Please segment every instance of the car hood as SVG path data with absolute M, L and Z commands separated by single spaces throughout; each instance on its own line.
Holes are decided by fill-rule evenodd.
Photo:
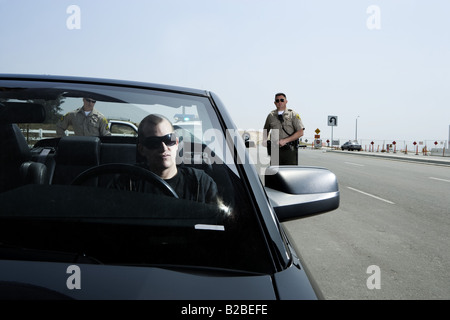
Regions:
M 194 269 L 188 269 L 181 271 L 155 267 L 125 266 L 113 266 L 82 264 L 73 265 L 65 263 L 2 260 L 0 264 L 0 299 L 66 299 L 137 300 L 141 299 L 172 300 L 186 299 L 217 300 L 229 300 L 244 299 L 267 300 L 276 299 L 271 276 L 267 275 L 236 275 L 221 271 L 205 272 Z

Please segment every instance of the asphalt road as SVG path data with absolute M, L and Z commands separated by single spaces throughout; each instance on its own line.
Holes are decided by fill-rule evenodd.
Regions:
M 411 162 L 395 161 L 381 158 L 356 155 L 348 152 L 346 154 L 307 149 L 300 151 L 300 165 L 325 167 L 335 173 L 338 179 L 341 196 L 340 209 L 324 214 L 284 223 L 300 253 L 326 299 L 450 299 L 450 167 Z M 265 150 L 261 150 L 259 163 L 264 162 Z M 256 150 L 252 149 L 250 155 L 256 160 Z

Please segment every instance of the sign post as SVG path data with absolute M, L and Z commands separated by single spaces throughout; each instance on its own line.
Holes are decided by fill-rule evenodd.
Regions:
M 321 144 L 320 133 L 319 135 L 320 131 L 318 127 L 315 131 L 316 135 L 315 134 L 315 138 L 313 146 L 315 149 L 320 148 L 321 148 Z
M 336 116 L 328 116 L 328 126 L 331 126 L 331 133 L 332 149 L 333 147 L 333 140 L 334 142 L 333 135 L 333 127 L 336 126 L 337 126 L 337 121 L 338 117 Z

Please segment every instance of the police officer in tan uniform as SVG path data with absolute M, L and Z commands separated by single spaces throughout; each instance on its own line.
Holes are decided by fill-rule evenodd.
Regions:
M 83 98 L 83 107 L 67 113 L 56 125 L 57 137 L 65 136 L 65 130 L 71 125 L 72 125 L 75 135 L 82 136 L 102 136 L 111 135 L 108 126 L 108 122 L 104 115 L 95 109 L 94 108 L 96 101 L 89 98 Z
M 283 93 L 276 93 L 274 103 L 277 109 L 270 112 L 266 119 L 263 132 L 263 138 L 262 145 L 268 147 L 268 151 L 272 150 L 271 157 L 271 165 L 298 165 L 298 140 L 304 133 L 304 126 L 298 113 L 286 107 L 287 103 L 286 95 Z M 270 141 L 268 144 L 268 137 L 270 131 Z

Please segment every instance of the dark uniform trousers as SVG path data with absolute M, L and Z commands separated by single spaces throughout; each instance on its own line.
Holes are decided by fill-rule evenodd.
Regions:
M 298 165 L 298 150 L 297 148 L 289 149 L 285 149 L 281 148 L 277 151 L 279 151 L 279 156 L 277 157 L 274 155 L 271 156 L 271 165 Z

